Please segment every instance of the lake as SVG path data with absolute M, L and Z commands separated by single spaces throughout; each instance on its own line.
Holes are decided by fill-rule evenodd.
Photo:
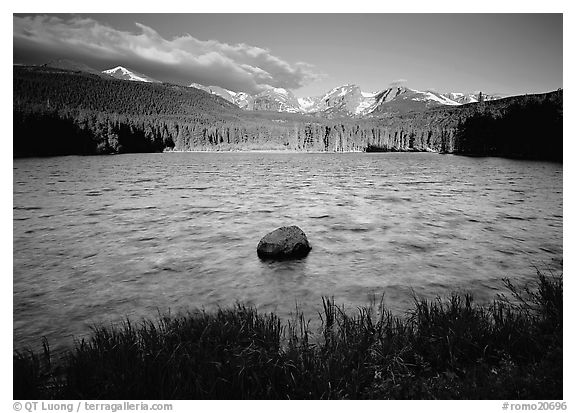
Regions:
M 39 347 L 42 335 L 47 337 L 53 349 L 72 344 L 72 338 L 85 336 L 94 323 L 154 317 L 160 312 L 233 305 L 237 300 L 288 318 L 297 306 L 313 319 L 325 295 L 352 309 L 382 295 L 386 306 L 399 313 L 411 307 L 413 293 L 431 298 L 455 291 L 472 292 L 479 303 L 493 299 L 503 288 L 503 276 L 522 283 L 535 280 L 536 269 L 562 273 L 563 257 L 562 164 L 492 158 L 475 158 L 427 153 L 322 154 L 288 153 L 167 153 L 106 156 L 13 159 L 13 289 L 14 347 Z M 305 259 L 285 262 L 263 262 L 257 258 L 256 245 L 265 234 L 283 225 L 298 225 L 306 233 L 313 249 Z

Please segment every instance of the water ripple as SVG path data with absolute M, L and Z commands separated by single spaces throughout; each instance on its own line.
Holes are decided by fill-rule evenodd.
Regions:
M 430 154 L 352 154 L 177 153 L 14 160 L 13 227 L 14 344 L 36 346 L 45 334 L 54 347 L 71 344 L 71 337 L 87 334 L 90 321 L 120 321 L 126 316 L 155 316 L 155 309 L 227 306 L 239 299 L 288 317 L 296 305 L 313 317 L 324 295 L 353 306 L 366 304 L 371 293 L 384 294 L 388 306 L 400 312 L 410 306 L 412 291 L 432 298 L 458 288 L 489 299 L 501 288 L 501 277 L 528 279 L 534 276 L 533 264 L 556 271 L 562 271 L 562 165 L 488 158 L 480 159 Z M 307 259 L 278 263 L 259 261 L 255 249 L 262 235 L 280 226 L 297 224 L 307 233 L 313 248 Z

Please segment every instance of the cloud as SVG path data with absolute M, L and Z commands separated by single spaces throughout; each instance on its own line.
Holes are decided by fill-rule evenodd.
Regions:
M 310 64 L 302 62 L 288 63 L 268 50 L 242 43 L 230 44 L 212 40 L 200 40 L 189 34 L 168 39 L 164 38 L 152 28 L 136 22 L 136 32 L 119 30 L 90 18 L 72 17 L 65 19 L 53 16 L 38 15 L 34 16 L 14 16 L 14 58 L 25 60 L 53 57 L 75 59 L 89 64 L 102 66 L 113 65 L 123 65 L 165 81 L 186 84 L 194 82 L 225 87 L 230 89 L 254 93 L 273 87 L 297 89 L 321 77 Z
M 399 78 L 401 79 L 396 79 L 391 82 L 389 86 L 391 87 L 400 86 L 408 82 L 408 80 L 403 78 Z

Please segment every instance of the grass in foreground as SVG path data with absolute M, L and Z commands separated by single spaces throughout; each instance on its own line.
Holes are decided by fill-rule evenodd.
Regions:
M 74 349 L 53 360 L 45 341 L 43 355 L 27 351 L 14 354 L 14 399 L 354 399 L 367 398 L 390 399 L 562 399 L 562 277 L 545 276 L 538 272 L 539 285 L 536 289 L 519 289 L 505 280 L 514 302 L 500 296 L 489 306 L 477 306 L 470 295 L 454 295 L 433 301 L 415 298 L 413 310 L 405 317 L 394 316 L 381 305 L 360 308 L 352 315 L 329 299 L 324 299 L 320 333 L 313 334 L 305 317 L 299 313 L 296 321 L 284 323 L 275 314 L 260 314 L 253 308 L 241 305 L 211 313 L 195 312 L 177 316 L 162 316 L 156 321 L 144 321 L 136 325 L 128 321 L 117 327 L 95 327 L 90 339 L 77 342 Z

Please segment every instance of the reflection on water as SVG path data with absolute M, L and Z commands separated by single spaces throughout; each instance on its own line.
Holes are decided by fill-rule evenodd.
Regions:
M 71 342 L 71 337 L 87 333 L 90 323 L 153 315 L 159 310 L 227 306 L 238 300 L 287 317 L 297 305 L 313 317 L 324 294 L 352 306 L 366 304 L 371 295 L 385 293 L 385 303 L 401 312 L 411 304 L 411 291 L 430 296 L 460 289 L 473 292 L 479 300 L 491 299 L 502 286 L 501 277 L 529 280 L 536 273 L 532 267 L 562 271 L 562 164 L 428 154 L 277 154 L 255 153 L 174 153 L 14 160 L 14 346 L 37 345 L 43 334 L 55 345 Z M 299 225 L 308 236 L 313 248 L 307 258 L 291 262 L 260 262 L 255 248 L 262 236 L 281 225 Z

